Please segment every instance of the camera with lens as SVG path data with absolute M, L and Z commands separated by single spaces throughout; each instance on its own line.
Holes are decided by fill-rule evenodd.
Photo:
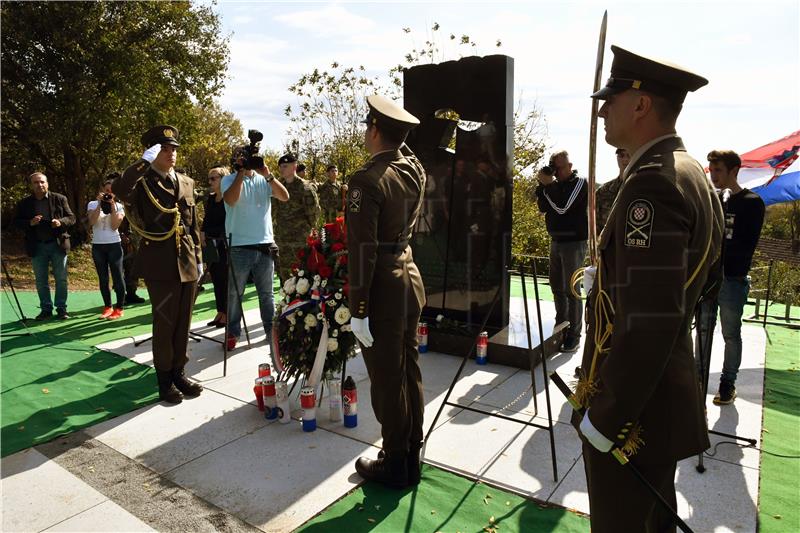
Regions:
M 113 197 L 114 196 L 108 193 L 104 193 L 102 196 L 102 200 L 100 204 L 101 209 L 104 214 L 110 214 L 112 210 Z
M 258 155 L 260 142 L 263 138 L 263 134 L 257 130 L 249 130 L 248 133 L 250 144 L 236 149 L 232 158 L 231 163 L 232 167 L 237 171 L 242 169 L 251 170 L 256 170 L 264 167 L 264 158 Z
M 548 164 L 541 169 L 542 173 L 548 176 L 554 176 L 557 170 L 557 167 L 555 163 L 555 157 L 551 157 Z

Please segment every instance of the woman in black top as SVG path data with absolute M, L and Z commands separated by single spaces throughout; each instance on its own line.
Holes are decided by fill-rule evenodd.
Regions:
M 222 178 L 230 173 L 226 167 L 217 167 L 210 170 L 208 176 L 209 185 L 212 190 L 205 204 L 205 216 L 201 226 L 201 238 L 204 249 L 204 257 L 208 264 L 214 289 L 217 313 L 216 317 L 207 325 L 219 327 L 224 327 L 227 321 L 226 311 L 227 307 L 227 257 L 225 241 L 225 206 L 220 188 Z

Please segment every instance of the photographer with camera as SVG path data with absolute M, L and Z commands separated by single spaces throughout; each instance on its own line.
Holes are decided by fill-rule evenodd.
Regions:
M 89 222 L 92 227 L 92 256 L 98 276 L 100 292 L 104 303 L 104 309 L 99 318 L 113 320 L 120 318 L 123 314 L 123 305 L 125 298 L 125 285 L 123 271 L 123 251 L 119 229 L 125 215 L 123 204 L 116 202 L 111 186 L 113 180 L 105 180 L 102 185 L 96 199 L 88 203 L 87 210 Z M 116 300 L 112 310 L 110 290 L 108 286 L 109 277 L 110 269 Z
M 228 281 L 228 333 L 226 337 L 227 349 L 233 351 L 241 333 L 241 300 L 248 277 L 252 274 L 258 296 L 262 323 L 269 343 L 271 339 L 272 321 L 274 313 L 273 287 L 274 261 L 277 254 L 272 223 L 271 204 L 272 197 L 283 203 L 289 199 L 289 194 L 284 186 L 274 178 L 258 153 L 263 134 L 251 129 L 248 133 L 250 144 L 235 149 L 230 162 L 236 172 L 223 177 L 220 187 L 225 204 L 225 235 L 231 235 L 229 252 L 230 260 L 229 267 L 231 275 Z
M 578 348 L 582 327 L 582 310 L 581 299 L 573 296 L 570 284 L 573 273 L 583 266 L 587 251 L 588 227 L 588 187 L 584 178 L 580 178 L 572 167 L 567 151 L 561 151 L 552 155 L 548 165 L 542 168 L 536 177 L 539 183 L 535 193 L 539 210 L 545 214 L 546 227 L 551 239 L 549 262 L 549 278 L 556 309 L 556 325 L 567 320 L 570 324 L 561 347 L 561 352 L 575 352 Z

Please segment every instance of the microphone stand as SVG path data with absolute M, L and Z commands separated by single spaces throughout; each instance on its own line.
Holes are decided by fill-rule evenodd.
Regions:
M 701 297 L 696 306 L 695 317 L 697 338 L 696 343 L 700 366 L 701 390 L 704 403 L 708 390 L 711 351 L 713 343 L 713 331 L 712 324 L 716 323 L 718 291 L 713 300 L 708 300 L 707 297 L 713 287 L 712 285 Z M 732 190 L 726 188 L 720 191 L 723 210 L 723 229 L 722 244 L 718 269 L 720 287 L 724 280 L 724 267 L 725 243 L 727 227 L 728 201 Z M 753 446 L 757 443 L 756 439 L 741 437 L 735 434 L 731 434 L 709 429 L 708 433 L 727 438 L 744 441 Z M 696 472 L 704 473 L 706 469 L 703 462 L 704 452 L 699 452 Z M 709 338 L 705 338 L 704 329 L 701 325 L 704 318 L 706 322 L 705 328 Z M 708 307 L 705 314 L 702 309 L 704 305 Z

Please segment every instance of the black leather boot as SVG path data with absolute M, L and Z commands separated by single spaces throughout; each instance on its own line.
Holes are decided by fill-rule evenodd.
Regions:
M 159 395 L 160 400 L 168 403 L 177 404 L 181 403 L 183 399 L 183 395 L 181 393 L 174 385 L 172 379 L 171 372 L 167 371 L 160 371 L 156 370 L 156 374 L 158 383 Z
M 197 397 L 205 389 L 199 384 L 188 380 L 185 375 L 185 371 L 184 367 L 176 369 L 174 368 L 172 372 L 172 381 L 176 388 L 186 397 Z
M 421 475 L 421 467 L 420 454 L 422 446 L 422 442 L 411 444 L 407 458 L 407 468 L 408 486 L 415 486 L 420 483 Z
M 373 460 L 361 457 L 356 461 L 356 470 L 360 476 L 369 481 L 375 481 L 391 488 L 402 489 L 407 487 L 408 483 L 408 476 L 406 462 L 407 458 L 407 454 L 395 453 L 397 454 L 385 454 L 377 459 Z

